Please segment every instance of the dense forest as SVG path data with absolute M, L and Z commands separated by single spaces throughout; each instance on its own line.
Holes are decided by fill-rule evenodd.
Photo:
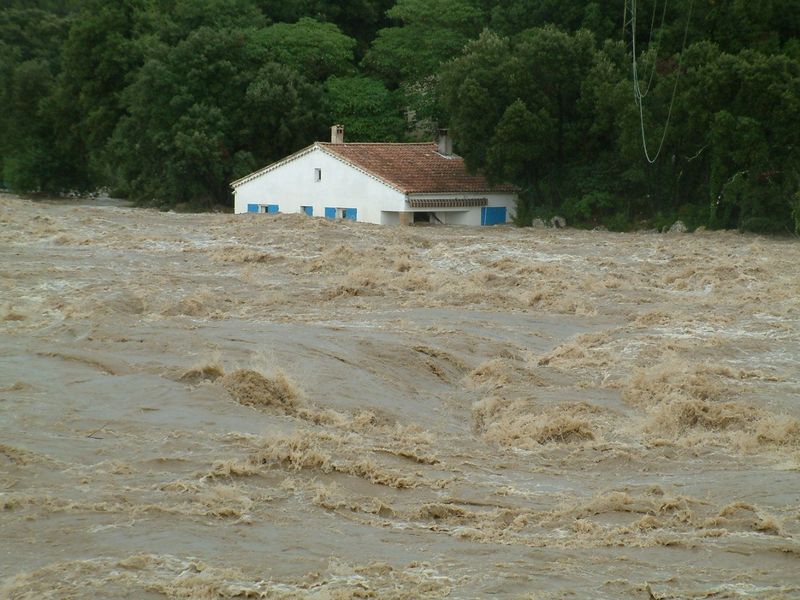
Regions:
M 326 136 L 331 123 L 344 123 L 348 141 L 395 141 L 431 139 L 437 127 L 448 127 L 469 168 L 484 171 L 491 180 L 514 182 L 522 188 L 519 221 L 561 213 L 573 224 L 613 228 L 658 227 L 680 218 L 690 226 L 778 232 L 800 232 L 800 0 L 149 0 L 0 0 L 0 170 L 4 186 L 15 191 L 54 193 L 105 189 L 147 205 L 208 207 L 231 204 L 230 181 Z

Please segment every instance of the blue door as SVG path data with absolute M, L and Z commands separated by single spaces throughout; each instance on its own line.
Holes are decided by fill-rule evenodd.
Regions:
M 344 218 L 348 220 L 356 221 L 357 219 L 357 209 L 355 208 L 348 208 L 344 209 Z
M 506 207 L 482 207 L 481 218 L 481 225 L 487 225 L 506 224 Z
M 248 204 L 247 207 L 247 212 L 250 213 L 258 213 L 259 211 L 259 205 L 257 204 Z
M 325 207 L 324 212 L 325 219 L 326 218 L 331 219 L 335 219 L 336 217 L 336 209 L 333 207 Z
M 279 206 L 275 204 L 270 204 L 266 206 L 266 212 L 269 214 L 277 214 L 279 211 Z
M 313 207 L 311 206 L 305 206 L 303 207 L 302 208 L 304 213 L 308 216 L 313 216 Z

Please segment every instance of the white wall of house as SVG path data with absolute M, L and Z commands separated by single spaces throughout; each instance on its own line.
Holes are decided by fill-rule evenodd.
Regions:
M 318 147 L 313 147 L 310 151 L 264 172 L 234 187 L 236 213 L 248 213 L 248 205 L 254 204 L 263 207 L 277 206 L 279 212 L 287 214 L 303 212 L 303 207 L 311 207 L 313 216 L 324 217 L 326 208 L 338 209 L 337 217 L 341 217 L 341 210 L 356 208 L 356 221 L 380 224 L 383 211 L 396 212 L 405 210 L 405 195 L 375 178 L 330 155 Z

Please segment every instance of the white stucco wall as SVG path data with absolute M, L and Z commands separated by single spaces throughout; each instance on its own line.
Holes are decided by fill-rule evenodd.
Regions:
M 405 195 L 323 151 L 317 146 L 306 153 L 235 187 L 235 213 L 246 213 L 248 204 L 277 205 L 281 213 L 300 213 L 303 206 L 312 206 L 314 216 L 323 217 L 325 207 L 357 209 L 357 221 L 380 224 L 382 211 L 400 212 L 405 209 Z M 321 169 L 321 181 L 315 181 L 315 169 Z

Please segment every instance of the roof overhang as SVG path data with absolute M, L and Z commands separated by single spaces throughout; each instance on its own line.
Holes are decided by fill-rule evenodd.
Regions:
M 486 197 L 480 198 L 476 197 L 472 198 L 412 198 L 406 199 L 410 208 L 459 208 L 482 207 L 487 205 L 488 202 Z

